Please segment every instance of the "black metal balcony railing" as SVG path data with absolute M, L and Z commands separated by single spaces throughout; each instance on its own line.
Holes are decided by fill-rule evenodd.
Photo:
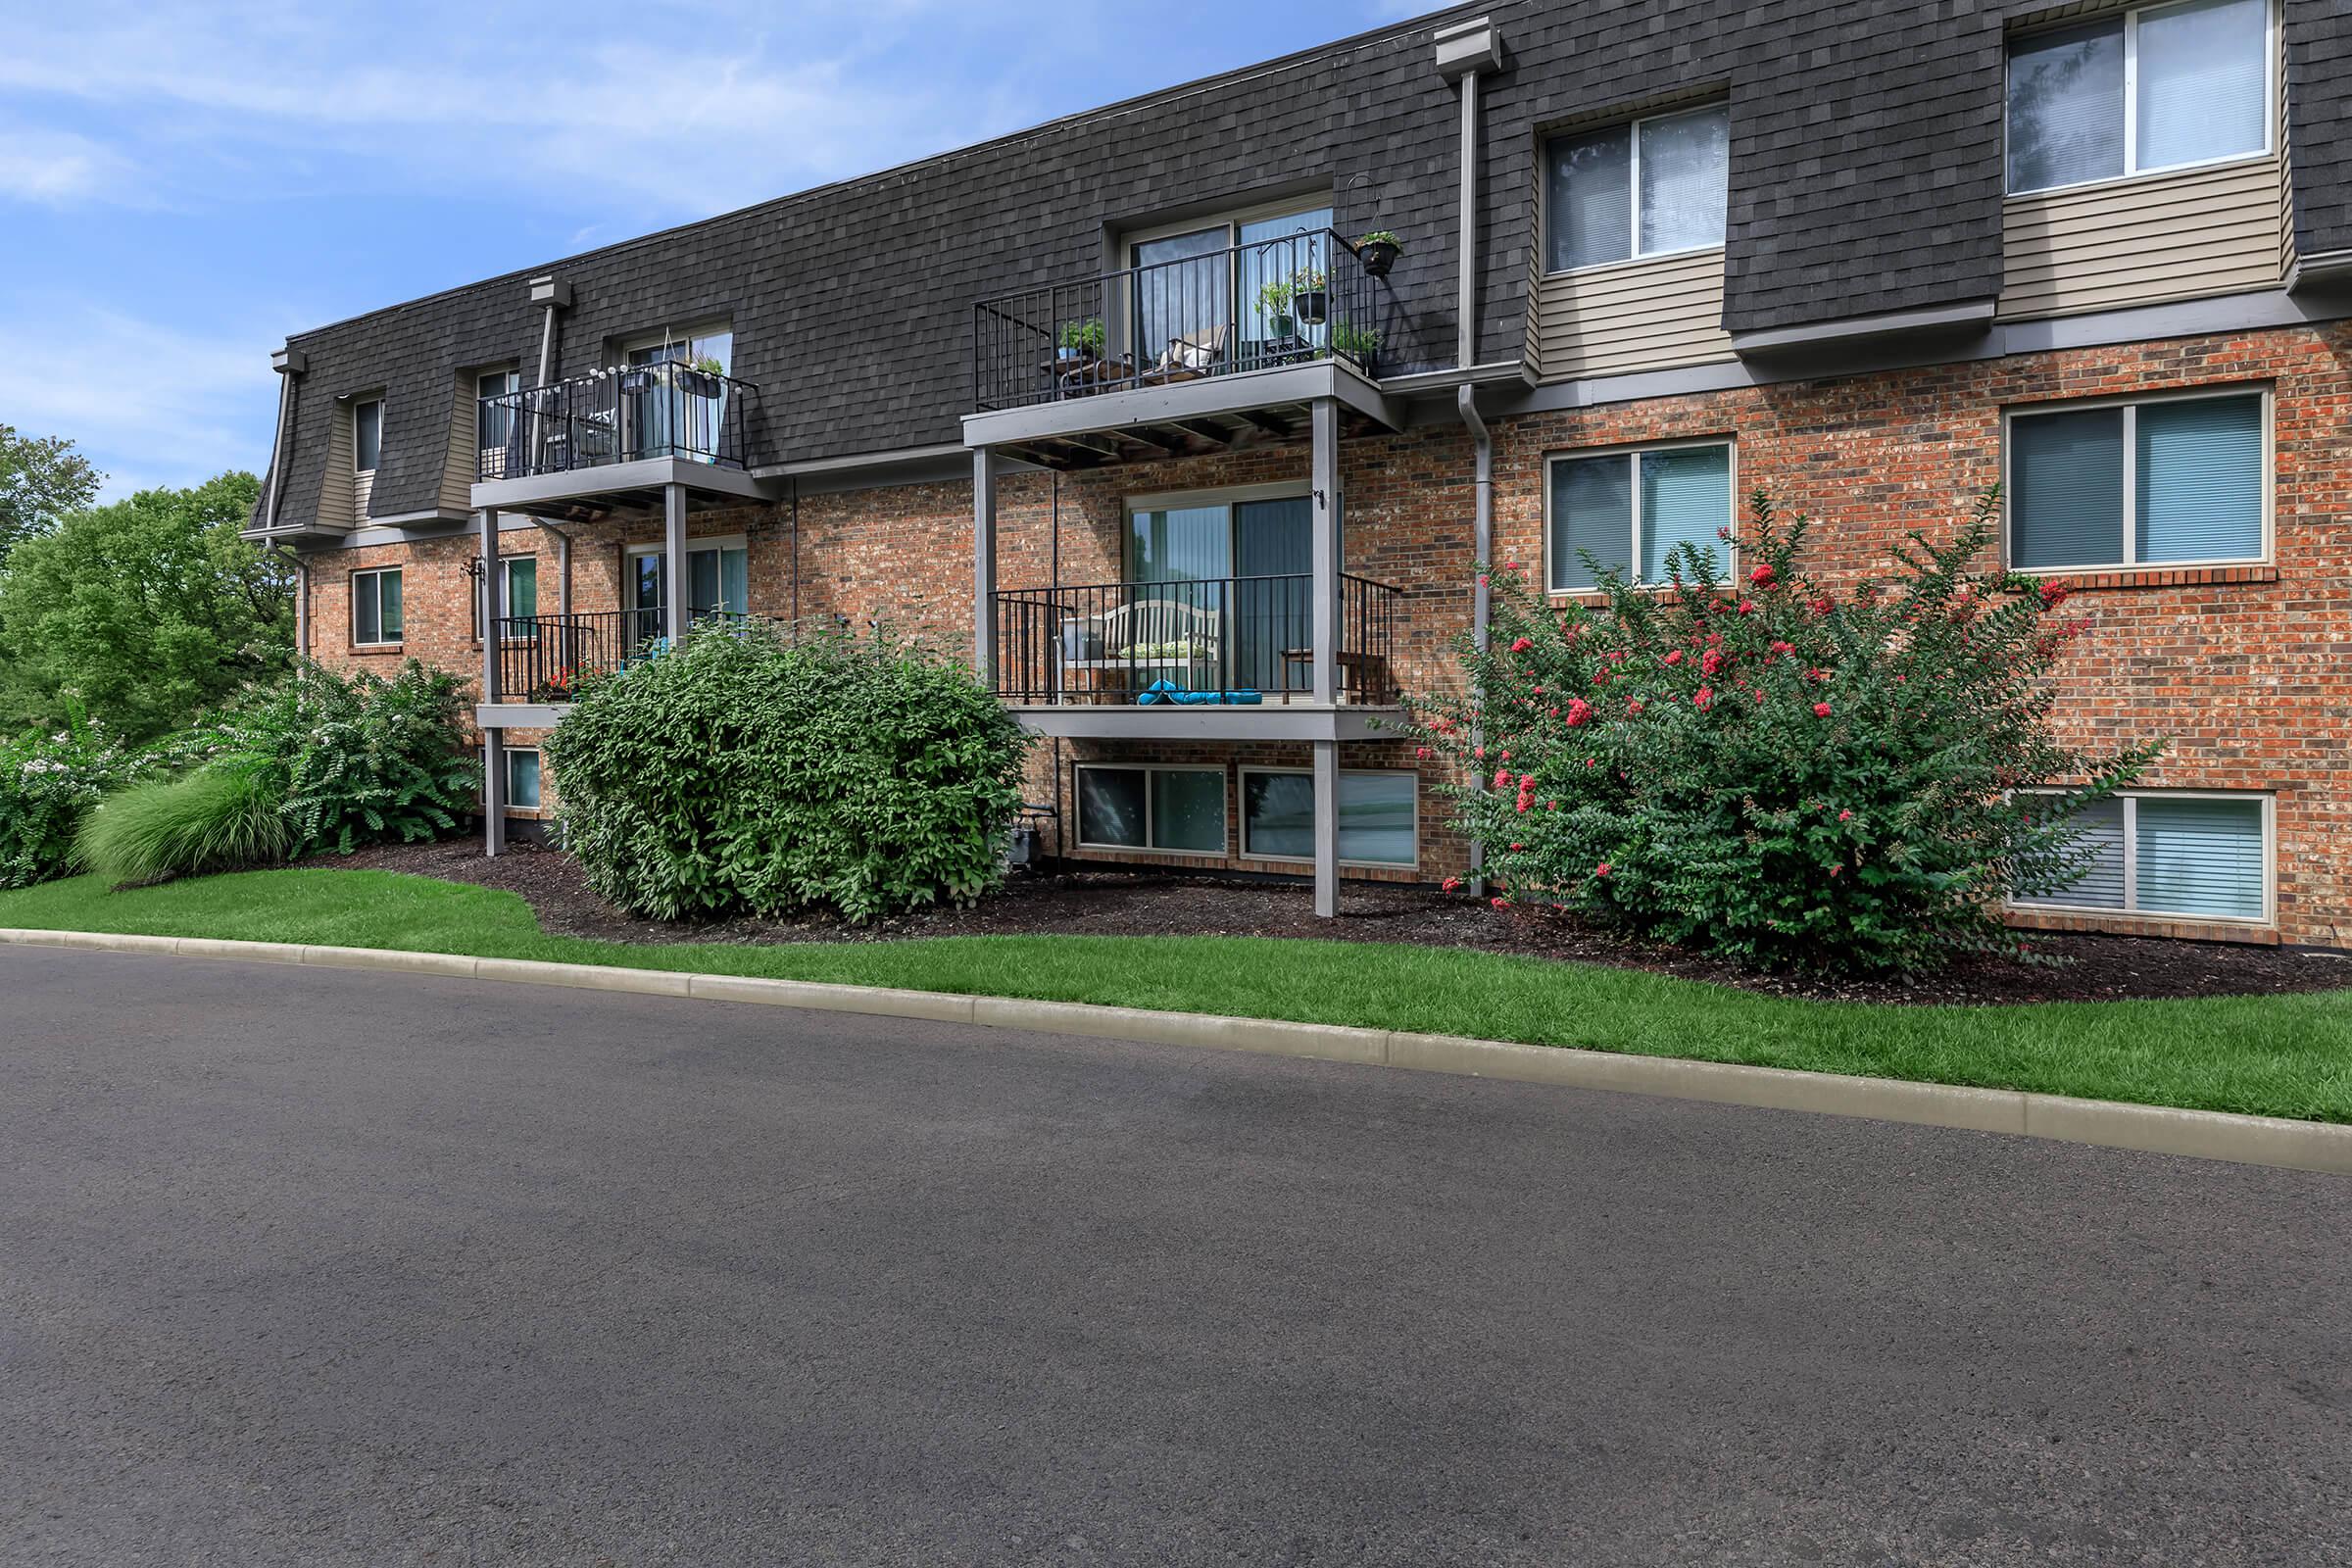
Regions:
M 1380 364 L 1379 292 L 1355 246 L 1332 229 L 1320 228 L 980 300 L 974 310 L 974 389 L 977 408 L 995 410 L 1330 359 L 1345 361 L 1372 376 Z
M 747 466 L 747 426 L 758 388 L 718 372 L 673 361 L 608 370 L 481 399 L 480 429 L 493 440 L 478 451 L 477 479 L 485 481 L 579 470 L 648 459 L 675 457 L 739 469 Z
M 667 647 L 664 610 L 658 608 L 502 617 L 496 623 L 499 639 L 499 702 L 564 705 L 572 701 L 585 678 L 622 668 L 633 662 L 656 657 Z M 782 625 L 782 617 L 728 612 L 695 610 L 690 636 L 758 623 Z
M 1001 697 L 1015 703 L 1277 703 L 1305 701 L 1312 691 L 1312 576 L 1298 574 L 1183 581 L 1130 582 L 1003 591 L 995 598 L 995 688 Z M 1396 700 L 1394 655 L 1399 594 L 1393 586 L 1346 574 L 1340 581 L 1340 638 L 1336 659 L 1340 701 L 1387 706 Z

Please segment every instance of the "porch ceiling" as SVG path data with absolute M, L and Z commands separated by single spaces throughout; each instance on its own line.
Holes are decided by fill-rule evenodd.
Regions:
M 1399 404 L 1342 361 L 1208 377 L 1170 385 L 1129 389 L 966 416 L 962 423 L 966 448 L 986 447 L 1040 466 L 1068 470 L 1241 450 L 1309 439 L 1312 404 L 1329 397 L 1339 408 L 1343 435 L 1351 436 L 1401 429 L 1404 417 Z
M 685 488 L 690 511 L 738 506 L 776 498 L 778 483 L 733 468 L 688 459 L 660 458 L 475 483 L 469 495 L 474 510 L 524 511 L 582 521 L 617 513 L 661 512 L 666 487 L 675 483 Z

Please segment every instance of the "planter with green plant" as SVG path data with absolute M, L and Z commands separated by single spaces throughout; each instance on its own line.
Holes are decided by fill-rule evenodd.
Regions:
M 690 395 L 706 398 L 715 398 L 719 392 L 725 368 L 713 357 L 705 355 L 697 358 L 689 365 L 679 367 L 673 373 L 676 385 Z
M 1291 311 L 1295 288 L 1290 279 L 1272 279 L 1262 285 L 1257 294 L 1258 311 L 1266 321 L 1268 336 L 1278 340 L 1296 336 L 1296 326 Z
M 1332 355 L 1367 368 L 1374 363 L 1380 340 L 1380 332 L 1343 321 L 1333 326 L 1330 337 Z
M 1356 250 L 1366 274 L 1375 278 L 1386 277 L 1402 251 L 1400 242 L 1394 232 L 1376 229 L 1360 237 L 1356 243 Z
M 1321 268 L 1304 268 L 1296 272 L 1289 281 L 1292 305 L 1298 319 L 1309 324 L 1321 324 L 1328 315 L 1328 275 Z
M 1058 359 L 1065 362 L 1092 362 L 1102 358 L 1106 340 L 1104 323 L 1099 317 L 1085 319 L 1066 321 L 1060 325 L 1056 337 Z

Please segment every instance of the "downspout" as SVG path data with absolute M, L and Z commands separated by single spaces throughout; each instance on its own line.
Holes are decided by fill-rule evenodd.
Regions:
M 1457 220 L 1456 369 L 1466 374 L 1477 362 L 1478 198 L 1480 189 L 1479 88 L 1481 74 L 1498 69 L 1502 62 L 1501 44 L 1490 19 L 1478 18 L 1439 29 L 1435 35 L 1440 74 L 1460 82 L 1459 199 Z M 1491 431 L 1476 406 L 1474 388 L 1465 381 L 1456 388 L 1457 414 L 1472 437 L 1474 449 L 1474 554 L 1479 569 L 1473 594 L 1473 641 L 1481 655 L 1489 648 L 1491 597 L 1487 574 L 1493 557 L 1493 445 Z M 1469 852 L 1473 893 L 1484 894 L 1484 845 L 1474 842 Z M 1483 725 L 1473 724 L 1472 746 L 1483 746 Z M 1486 787 L 1482 772 L 1474 787 Z
M 273 367 L 280 374 L 280 391 L 270 465 L 270 487 L 266 501 L 263 529 L 266 535 L 276 527 L 282 485 L 288 427 L 292 405 L 292 364 L 300 357 L 283 348 L 272 356 Z

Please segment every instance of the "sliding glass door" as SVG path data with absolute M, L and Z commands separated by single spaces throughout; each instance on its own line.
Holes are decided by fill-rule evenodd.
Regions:
M 1131 307 L 1138 370 L 1201 373 L 1280 363 L 1325 342 L 1332 210 L 1316 206 L 1245 220 L 1236 220 L 1133 243 L 1130 262 L 1136 270 Z
M 698 619 L 716 614 L 742 615 L 748 612 L 748 553 L 740 544 L 690 545 L 686 557 L 689 618 Z M 630 640 L 633 646 L 664 634 L 667 583 L 665 554 L 658 549 L 632 553 L 629 576 Z
M 1191 620 L 1218 644 L 1217 679 L 1232 686 L 1262 691 L 1303 689 L 1308 666 L 1304 655 L 1311 632 L 1311 505 L 1307 497 L 1298 496 L 1138 511 L 1130 514 L 1126 566 L 1133 600 L 1182 607 L 1156 612 L 1159 621 Z

